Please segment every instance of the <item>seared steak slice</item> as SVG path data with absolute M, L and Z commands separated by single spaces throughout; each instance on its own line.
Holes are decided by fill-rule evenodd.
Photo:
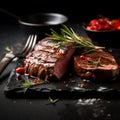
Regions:
M 65 74 L 67 72 L 68 66 L 71 60 L 71 58 L 75 50 L 76 49 L 73 49 L 71 45 L 70 45 L 63 47 L 59 48 L 55 47 L 55 43 L 51 42 L 48 42 L 49 38 L 50 37 L 46 37 L 46 38 L 42 40 L 37 43 L 34 49 L 31 53 L 27 55 L 24 61 L 25 67 L 25 72 L 28 73 L 33 76 L 36 76 L 42 79 L 47 80 L 51 80 L 55 78 L 56 79 L 61 79 Z
M 115 59 L 114 56 L 113 56 L 109 53 L 102 50 L 97 50 L 95 51 L 94 51 L 90 53 L 83 55 L 80 54 L 82 53 L 78 53 L 78 54 L 74 56 L 74 69 L 78 76 L 79 76 L 84 79 L 94 80 L 98 81 L 107 80 L 111 80 L 116 77 L 119 73 L 119 69 L 118 64 L 117 64 Z

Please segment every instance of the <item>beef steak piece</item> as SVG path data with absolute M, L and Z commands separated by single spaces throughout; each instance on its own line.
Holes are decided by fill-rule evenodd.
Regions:
M 38 77 L 45 80 L 50 80 L 54 79 L 54 78 L 59 80 L 64 76 L 68 69 L 69 64 L 71 60 L 72 55 L 74 54 L 75 49 L 73 49 L 71 45 L 68 45 L 64 47 L 60 47 L 60 48 L 55 47 L 55 43 L 51 42 L 49 42 L 47 41 L 51 38 L 47 37 L 38 42 L 35 47 L 33 51 L 27 55 L 24 61 L 25 67 L 25 72 L 30 74 L 30 75 Z
M 74 69 L 78 76 L 80 76 L 80 78 L 85 79 L 96 81 L 100 81 L 105 80 L 103 81 L 107 80 L 105 81 L 113 80 L 115 78 L 119 75 L 119 67 L 114 57 L 114 56 L 107 52 L 102 50 L 96 50 L 94 51 L 84 55 L 80 55 L 82 54 L 79 52 L 74 56 Z

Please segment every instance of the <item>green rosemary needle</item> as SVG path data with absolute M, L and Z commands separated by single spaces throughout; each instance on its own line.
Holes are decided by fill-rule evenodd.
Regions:
M 45 81 L 40 79 L 37 79 L 37 82 L 36 80 L 32 81 L 27 81 L 27 80 L 21 83 L 20 87 L 24 89 L 25 93 L 30 87 L 34 87 L 33 86 L 45 83 Z M 35 83 L 35 81 L 36 81 L 36 82 Z
M 101 57 L 99 57 L 98 61 L 94 62 L 96 61 L 90 60 L 89 59 L 88 64 L 93 65 L 95 65 L 97 67 L 102 66 L 101 63 Z
M 101 49 L 105 48 L 100 46 L 96 46 L 91 42 L 89 41 L 84 38 L 80 38 L 74 31 L 72 28 L 68 28 L 66 25 L 62 24 L 62 27 L 64 27 L 60 29 L 60 33 L 56 32 L 55 30 L 51 29 L 51 34 L 45 34 L 48 35 L 50 38 L 50 40 L 48 41 L 52 42 L 56 42 L 56 47 L 66 46 L 67 45 L 72 44 L 74 48 L 84 48 L 89 51 L 92 51 L 96 49 Z
M 58 102 L 59 99 L 52 99 L 50 96 L 49 99 L 48 99 L 50 104 L 56 104 L 54 103 Z

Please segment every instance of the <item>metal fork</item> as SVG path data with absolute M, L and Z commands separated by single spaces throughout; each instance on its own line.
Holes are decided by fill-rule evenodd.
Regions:
M 6 54 L 5 55 L 1 61 L 0 62 L 0 76 L 10 62 L 15 58 L 18 57 L 18 58 L 25 57 L 28 53 L 32 51 L 36 43 L 37 37 L 37 35 L 29 35 L 29 36 L 26 42 L 24 47 L 23 48 L 21 52 L 17 53 L 13 53 L 13 51 L 10 52 Z

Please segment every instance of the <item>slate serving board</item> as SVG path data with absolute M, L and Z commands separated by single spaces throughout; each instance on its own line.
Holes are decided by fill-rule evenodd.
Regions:
M 22 67 L 23 63 L 23 60 L 18 60 L 16 64 L 16 66 L 12 71 L 8 79 L 7 85 L 5 86 L 4 91 L 6 96 L 11 97 L 30 97 L 34 98 L 39 97 L 43 98 L 45 97 L 52 96 L 64 98 L 89 97 L 119 97 L 120 95 L 120 76 L 116 76 L 118 77 L 114 80 L 105 80 L 108 82 L 103 81 L 99 82 L 95 82 L 88 80 L 82 79 L 78 76 L 75 74 L 73 70 L 70 70 L 68 74 L 63 78 L 59 81 L 46 82 L 38 85 L 33 86 L 27 89 L 26 91 L 22 88 L 20 86 L 22 80 L 18 79 L 16 79 L 16 75 L 15 68 L 21 65 Z M 115 57 L 119 65 L 120 63 L 120 49 L 111 49 L 110 51 Z

